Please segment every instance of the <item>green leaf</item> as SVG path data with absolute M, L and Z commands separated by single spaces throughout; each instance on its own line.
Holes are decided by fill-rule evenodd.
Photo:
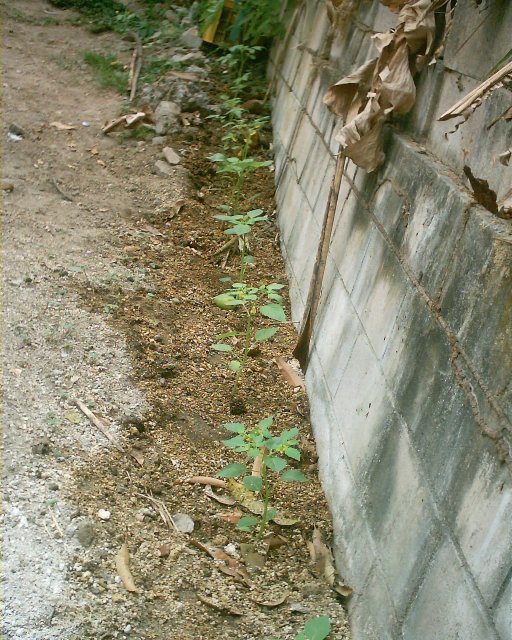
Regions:
M 247 215 L 248 216 L 251 218 L 255 218 L 259 217 L 263 214 L 263 210 L 261 209 L 256 209 L 248 212 Z
M 296 427 L 293 428 L 288 430 L 283 431 L 280 436 L 281 441 L 284 443 L 289 441 L 297 437 L 299 433 L 299 429 Z
M 246 224 L 238 224 L 228 229 L 224 232 L 227 235 L 239 235 L 237 236 L 245 235 L 251 232 L 251 226 Z
M 265 456 L 263 461 L 268 468 L 277 473 L 279 473 L 288 465 L 285 459 L 278 456 Z
M 276 302 L 281 303 L 283 299 L 281 295 L 274 293 L 269 293 L 267 296 L 268 299 Z
M 279 322 L 286 322 L 286 317 L 284 311 L 281 305 L 273 303 L 260 307 L 260 313 L 264 316 Z
M 238 335 L 238 332 L 234 331 L 231 331 L 215 335 L 214 338 L 216 340 L 221 340 Z
M 228 367 L 230 370 L 236 373 L 237 372 L 242 368 L 242 365 L 240 361 L 236 360 L 233 360 L 229 362 Z
M 228 430 L 239 434 L 245 432 L 245 425 L 242 423 L 226 423 L 222 426 Z
M 219 279 L 219 281 L 224 283 L 231 282 L 232 278 L 230 276 L 226 276 Z
M 228 352 L 232 351 L 233 347 L 231 345 L 220 343 L 216 343 L 211 346 L 213 350 L 221 352 Z
M 244 263 L 247 264 L 253 264 L 255 261 L 253 256 L 251 255 L 248 255 L 244 256 Z
M 266 514 L 265 522 L 268 522 L 272 520 L 278 514 L 277 509 L 273 508 L 269 508 L 267 511 L 267 516 Z
M 271 338 L 278 330 L 278 328 L 265 328 L 263 329 L 257 330 L 255 334 L 255 340 L 258 341 L 265 341 Z
M 259 519 L 254 516 L 243 516 L 239 521 L 236 528 L 243 531 L 250 531 L 259 523 Z
M 296 636 L 295 640 L 325 640 L 329 634 L 331 630 L 330 618 L 327 616 L 318 616 L 318 617 L 308 620 L 305 625 L 303 630 Z
M 239 477 L 244 474 L 248 471 L 247 466 L 240 463 L 233 463 L 228 465 L 222 469 L 217 473 L 217 477 L 226 478 L 235 478 Z
M 273 418 L 272 416 L 268 416 L 260 421 L 257 426 L 261 429 L 268 429 L 273 423 Z
M 242 217 L 243 216 L 232 215 L 218 214 L 214 216 L 214 218 L 221 221 L 232 222 L 238 222 Z
M 230 448 L 234 448 L 238 447 L 243 446 L 245 445 L 245 441 L 242 435 L 237 435 L 229 439 L 225 440 L 222 441 L 225 446 Z
M 292 447 L 287 447 L 289 448 L 286 448 L 284 453 L 289 457 L 297 461 L 300 461 L 301 457 L 300 451 Z
M 300 471 L 296 469 L 289 469 L 284 471 L 280 478 L 282 481 L 291 482 L 308 482 L 308 478 Z
M 252 492 L 257 492 L 261 490 L 263 482 L 261 477 L 250 475 L 252 476 L 247 476 L 243 479 L 243 483 L 246 489 Z
M 285 284 L 273 283 L 267 286 L 268 291 L 269 290 L 279 290 L 285 287 Z
M 224 310 L 227 310 L 234 306 L 234 302 L 236 302 L 232 295 L 224 293 L 214 296 L 213 301 L 216 306 Z
M 214 162 L 222 162 L 228 159 L 226 157 L 225 155 L 220 153 L 215 153 L 217 154 L 213 154 L 207 157 L 210 160 Z

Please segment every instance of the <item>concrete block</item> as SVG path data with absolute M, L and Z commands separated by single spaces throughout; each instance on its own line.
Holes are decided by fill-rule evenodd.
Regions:
M 467 221 L 470 201 L 444 172 L 442 167 L 422 154 L 411 144 L 396 135 L 392 141 L 388 155 L 389 170 L 386 171 L 386 176 L 398 192 L 404 194 L 407 218 L 401 242 L 396 244 L 398 250 L 430 296 L 434 298 L 444 279 L 445 273 L 450 270 L 450 258 L 454 251 Z M 390 205 L 391 217 L 396 217 L 396 199 L 392 198 Z M 387 202 L 382 202 L 382 208 L 388 212 Z M 407 165 L 407 173 L 401 169 Z
M 312 149 L 310 158 L 306 163 L 301 178 L 301 186 L 312 208 L 319 213 L 326 210 L 324 204 L 323 210 L 319 199 L 321 193 L 323 198 L 326 198 L 324 191 L 324 186 L 325 182 L 331 183 L 334 170 L 334 162 L 329 155 L 325 153 L 325 148 L 318 136 L 315 136 L 315 141 Z
M 344 445 L 343 436 L 336 416 L 322 400 L 329 399 L 330 394 L 325 381 L 325 377 L 315 350 L 313 348 L 306 376 L 306 382 L 311 398 L 311 411 L 315 424 L 315 435 L 322 433 L 319 437 L 324 446 L 329 446 L 326 456 L 328 472 L 321 475 L 326 496 L 333 509 L 332 514 L 335 533 L 334 552 L 337 566 L 344 579 L 358 592 L 362 589 L 366 581 L 372 565 L 375 561 L 374 544 L 368 527 L 360 494 L 347 461 L 347 455 Z
M 404 640 L 480 640 L 494 640 L 498 638 L 496 631 L 483 610 L 466 568 L 462 564 L 455 548 L 449 540 L 445 540 L 432 562 L 421 586 L 411 605 L 404 622 L 402 631 Z
M 312 151 L 318 148 L 314 145 L 317 141 L 317 132 L 306 115 L 303 115 L 300 122 L 294 141 L 289 150 L 289 155 L 294 159 L 296 167 L 296 172 L 300 180 L 303 173 L 306 167 L 311 164 L 315 165 L 316 158 Z
M 399 614 L 404 613 L 410 597 L 426 567 L 427 560 L 436 549 L 441 537 L 441 527 L 434 514 L 434 505 L 424 482 L 415 452 L 399 418 L 390 412 L 388 428 L 384 435 L 384 440 L 364 480 L 365 506 L 373 538 L 376 544 L 384 576 L 395 607 Z
M 505 577 L 512 572 L 512 480 L 509 470 L 495 460 L 495 456 L 487 454 L 483 456 L 477 472 L 467 484 L 465 493 L 458 509 L 454 525 L 454 530 L 469 566 L 484 598 L 489 606 L 493 603 Z
M 356 341 L 362 330 L 361 324 L 354 310 L 351 300 L 332 260 L 328 260 L 324 280 L 326 293 L 322 297 L 314 330 L 313 341 L 320 361 L 327 372 L 327 385 L 332 395 L 336 393 L 341 378 L 347 366 Z
M 442 312 L 476 369 L 482 377 L 488 390 L 505 413 L 510 424 L 512 420 L 512 388 L 509 383 L 512 365 L 512 232 L 508 223 L 496 220 L 493 216 L 479 209 L 472 212 L 454 260 L 451 272 L 444 285 L 444 292 L 441 302 Z M 490 412 L 487 417 L 493 425 L 498 425 L 498 417 Z
M 378 228 L 374 227 L 370 232 L 370 238 L 362 264 L 351 294 L 353 305 L 364 327 L 369 340 L 378 358 L 381 358 L 387 346 L 387 339 L 397 321 L 398 311 L 410 287 L 410 283 L 404 272 L 402 267 Z
M 476 177 L 488 180 L 490 187 L 497 192 L 499 202 L 508 191 L 512 174 L 512 166 L 505 167 L 498 162 L 497 155 L 512 145 L 512 131 L 507 121 L 501 120 L 489 129 L 491 122 L 505 112 L 510 103 L 509 91 L 505 88 L 494 90 L 481 106 L 455 131 L 456 125 L 461 119 L 439 122 L 437 118 L 460 99 L 479 84 L 476 80 L 458 78 L 456 74 L 444 72 L 441 84 L 435 88 L 438 92 L 437 109 L 432 110 L 433 117 L 428 128 L 425 145 L 431 152 L 454 170 L 464 187 L 469 188 L 469 183 L 463 173 L 463 165 L 468 164 Z M 422 108 L 418 103 L 417 110 Z
M 384 578 L 377 564 L 372 570 L 367 583 L 364 587 L 362 593 L 354 595 L 349 604 L 349 611 L 352 624 L 352 640 L 397 640 L 397 636 L 392 631 L 397 625 L 397 619 L 393 604 Z
M 334 361 L 330 370 L 326 371 L 327 378 L 332 379 L 331 385 L 337 387 L 333 400 L 335 413 L 340 424 L 351 468 L 356 478 L 360 478 L 366 471 L 386 432 L 389 417 L 393 414 L 392 405 L 387 393 L 386 382 L 374 352 L 372 351 L 366 336 L 361 332 L 356 340 L 347 363 Z
M 500 640 L 512 640 L 512 580 L 509 575 L 507 582 L 499 600 L 494 609 L 494 620 L 499 634 Z
M 313 19 L 309 23 L 309 35 L 307 39 L 307 45 L 313 52 L 320 53 L 325 45 L 325 42 L 328 37 L 331 27 L 325 7 L 322 3 L 317 3 L 317 9 L 311 17 Z
M 471 77 L 481 80 L 489 76 L 489 72 L 510 50 L 510 34 L 512 30 L 512 5 L 505 0 L 483 4 L 469 3 L 459 3 L 455 9 L 452 29 L 446 44 L 444 59 L 447 67 Z

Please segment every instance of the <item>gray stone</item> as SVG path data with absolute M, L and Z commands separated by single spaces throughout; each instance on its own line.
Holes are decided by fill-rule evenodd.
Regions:
M 162 145 L 166 143 L 167 139 L 166 136 L 156 136 L 152 138 L 152 144 L 156 146 Z
M 180 128 L 179 115 L 181 111 L 180 107 L 175 102 L 169 101 L 161 101 L 157 107 L 154 114 L 155 122 L 155 130 L 158 136 L 176 131 Z
M 182 33 L 180 39 L 184 46 L 191 49 L 199 49 L 202 44 L 202 38 L 200 37 L 198 29 L 195 27 L 191 27 Z
M 158 160 L 155 164 L 155 170 L 157 174 L 163 177 L 167 177 L 173 174 L 172 168 L 166 161 L 162 160 Z
M 170 147 L 164 147 L 162 151 L 163 154 L 166 161 L 171 165 L 175 165 L 179 164 L 181 160 L 179 155 Z
M 85 548 L 87 548 L 91 546 L 96 536 L 94 525 L 88 520 L 83 520 L 76 526 L 75 535 L 81 545 Z

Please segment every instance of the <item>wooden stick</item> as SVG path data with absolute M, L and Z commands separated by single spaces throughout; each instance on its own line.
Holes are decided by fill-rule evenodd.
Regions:
M 51 178 L 51 181 L 54 187 L 64 200 L 72 202 L 73 198 L 65 192 L 60 187 L 55 179 L 56 178 Z
M 115 438 L 111 435 L 107 429 L 106 425 L 80 400 L 76 398 L 75 403 L 76 405 L 84 414 L 105 436 L 114 446 L 116 449 L 122 453 L 126 453 L 122 447 L 116 442 Z
M 329 249 L 339 193 L 344 172 L 345 158 L 340 147 L 327 203 L 326 211 L 316 258 L 312 276 L 301 329 L 293 354 L 299 361 L 302 369 L 305 374 L 308 365 L 309 355 L 309 346 L 319 303 L 327 257 Z
M 142 46 L 140 38 L 137 33 L 133 33 L 132 35 L 135 41 L 135 46 L 132 55 L 128 83 L 128 87 L 130 90 L 130 95 L 129 100 L 133 103 L 137 89 L 137 84 L 141 69 L 142 63 Z
M 472 105 L 475 100 L 480 97 L 495 84 L 501 81 L 506 76 L 512 72 L 512 61 L 511 61 L 487 79 L 461 99 L 449 109 L 442 114 L 438 119 L 440 121 L 448 120 L 448 119 L 462 115 L 465 110 Z
M 217 250 L 212 254 L 212 257 L 215 257 L 221 254 L 228 249 L 234 247 L 238 240 L 238 236 L 235 236 L 225 243 Z
M 84 414 L 105 436 L 119 452 L 132 457 L 139 465 L 143 466 L 144 459 L 142 455 L 134 449 L 127 451 L 121 446 L 117 442 L 113 436 L 109 432 L 106 425 L 91 411 L 88 408 L 80 399 L 76 399 L 75 404 Z

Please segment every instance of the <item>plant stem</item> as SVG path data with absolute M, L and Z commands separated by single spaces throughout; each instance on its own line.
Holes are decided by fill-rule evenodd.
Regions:
M 257 539 L 261 540 L 266 530 L 268 509 L 270 497 L 270 485 L 268 481 L 267 474 L 267 467 L 263 461 L 261 468 L 261 474 L 263 486 L 263 503 L 264 505 L 262 517 L 257 535 Z
M 244 369 L 247 359 L 251 344 L 252 330 L 252 316 L 251 311 L 246 309 L 247 315 L 246 331 L 245 332 L 244 348 L 239 370 L 237 371 L 233 387 L 233 392 L 232 394 L 234 398 L 237 394 Z
M 245 260 L 245 254 L 246 256 L 245 250 L 246 246 L 244 237 L 241 238 L 240 261 L 240 269 L 239 282 L 243 283 L 245 280 L 246 265 Z

